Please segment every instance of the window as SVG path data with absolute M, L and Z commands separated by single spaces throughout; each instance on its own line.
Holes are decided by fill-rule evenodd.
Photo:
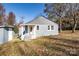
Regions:
M 37 30 L 39 30 L 39 26 L 37 26 Z
M 48 30 L 50 30 L 50 26 L 48 26 Z
M 51 26 L 51 30 L 53 30 L 53 26 Z

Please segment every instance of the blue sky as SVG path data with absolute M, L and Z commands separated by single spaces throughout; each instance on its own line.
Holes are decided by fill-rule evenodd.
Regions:
M 13 12 L 15 13 L 17 22 L 21 20 L 21 17 L 24 17 L 24 22 L 27 22 L 34 19 L 35 17 L 41 13 L 44 15 L 44 11 L 43 13 L 44 8 L 44 4 L 42 3 L 4 3 L 3 5 L 6 10 L 6 14 L 7 14 L 12 11 Z

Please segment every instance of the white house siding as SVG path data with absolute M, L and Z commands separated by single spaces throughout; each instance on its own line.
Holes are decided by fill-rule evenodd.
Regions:
M 8 29 L 10 28 L 5 27 L 1 27 L 0 30 L 0 44 L 7 42 L 12 39 L 12 34 L 11 34 L 12 30 L 11 29 L 13 28 Z M 11 31 L 9 31 L 10 29 Z
M 57 35 L 58 33 L 58 26 L 56 25 L 37 25 L 39 26 L 39 30 L 37 30 L 37 27 L 35 33 L 36 31 L 36 37 L 43 36 L 53 35 Z M 52 30 L 48 30 L 48 26 L 53 26 L 55 28 Z M 50 29 L 51 29 L 51 28 L 50 27 Z
M 24 38 L 24 34 L 23 33 L 25 29 L 25 27 L 24 26 L 20 26 L 19 29 L 19 36 L 21 36 L 22 41 Z
M 36 25 L 34 25 L 33 28 L 31 35 L 31 39 L 37 38 L 36 37 Z
M 13 36 L 13 33 L 12 28 L 9 28 L 8 35 L 8 41 L 12 40 Z
M 0 28 L 0 43 L 1 45 L 4 41 L 3 38 L 4 40 L 3 33 L 4 32 L 3 28 Z
M 4 42 L 7 42 L 8 40 L 9 32 L 8 34 L 9 28 L 5 27 L 3 29 L 3 34 L 4 40 L 3 38 Z
M 29 31 L 30 29 L 29 30 L 30 26 L 28 24 L 27 27 L 28 25 L 28 33 L 24 34 L 22 33 L 25 31 L 25 27 L 23 26 L 19 28 L 19 33 L 21 36 L 21 38 L 22 40 L 33 39 L 37 37 L 43 36 L 54 35 L 58 35 L 58 25 L 56 24 L 52 24 L 54 25 L 34 25 L 34 27 L 32 24 L 31 26 L 33 26 L 33 30 L 32 31 L 32 32 Z M 37 26 L 39 26 L 39 30 L 37 30 Z M 48 26 L 50 26 L 50 30 L 48 30 Z M 53 30 L 51 30 L 51 26 L 53 26 Z

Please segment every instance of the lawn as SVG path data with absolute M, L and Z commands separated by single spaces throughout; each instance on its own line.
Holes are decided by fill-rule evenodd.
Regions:
M 19 39 L 12 41 L 9 42 L 4 44 L 0 45 L 0 55 L 9 56 L 7 55 L 12 56 L 75 56 L 73 55 L 78 56 L 79 56 L 79 31 L 74 32 L 76 33 L 71 33 L 71 31 L 63 31 L 63 32 L 56 36 L 48 36 L 42 37 L 28 41 L 19 40 Z

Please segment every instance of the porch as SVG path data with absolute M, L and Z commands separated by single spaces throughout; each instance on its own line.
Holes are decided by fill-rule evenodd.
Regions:
M 25 29 L 23 33 L 24 37 L 24 40 L 31 39 L 33 39 L 35 36 L 35 25 L 25 25 Z

